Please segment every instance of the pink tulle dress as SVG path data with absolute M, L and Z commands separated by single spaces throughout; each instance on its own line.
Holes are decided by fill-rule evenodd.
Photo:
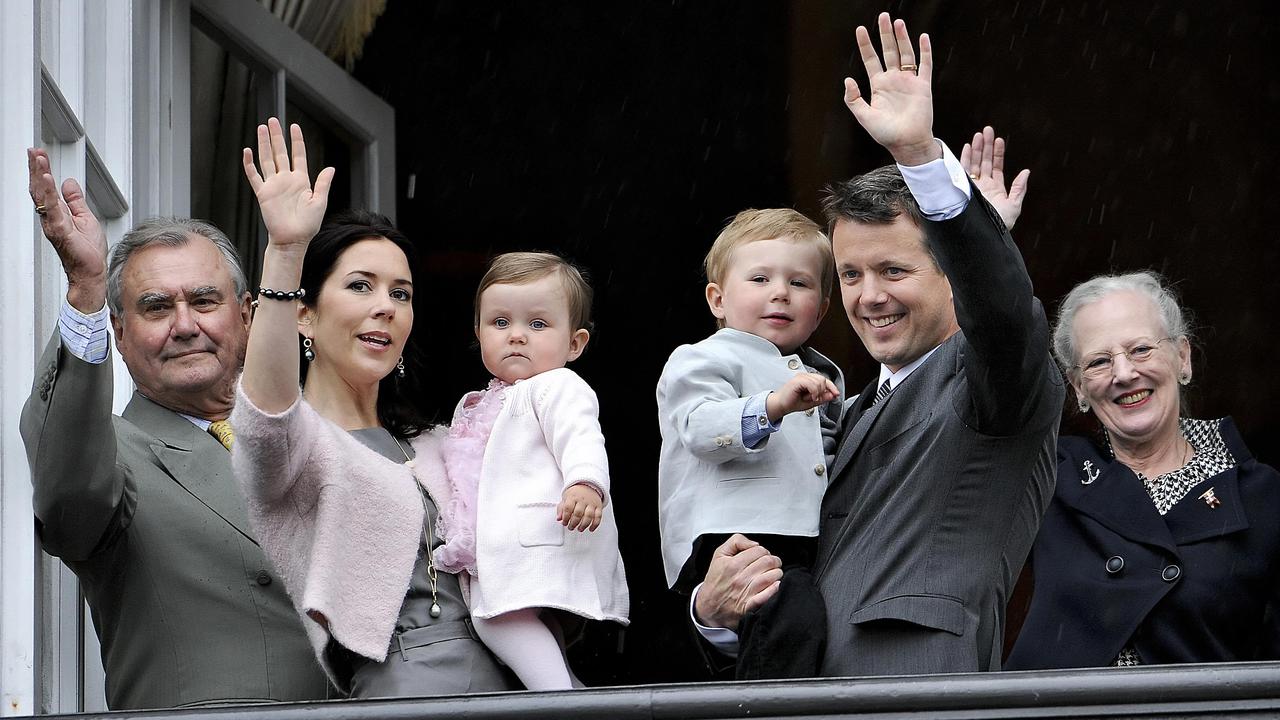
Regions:
M 486 389 L 479 392 L 456 413 L 443 445 L 442 452 L 452 493 L 450 499 L 440 508 L 437 531 L 444 543 L 434 554 L 436 568 L 440 571 L 454 573 L 465 571 L 476 578 L 476 537 L 478 486 L 487 443 L 502 407 L 505 391 L 510 385 L 493 378 Z

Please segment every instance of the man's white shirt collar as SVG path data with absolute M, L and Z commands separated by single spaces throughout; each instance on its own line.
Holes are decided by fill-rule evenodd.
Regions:
M 895 388 L 931 356 L 942 345 L 939 345 L 929 351 L 909 364 L 902 367 L 896 372 L 891 371 L 886 365 L 881 365 L 879 380 L 877 382 L 877 388 L 888 378 L 891 390 Z

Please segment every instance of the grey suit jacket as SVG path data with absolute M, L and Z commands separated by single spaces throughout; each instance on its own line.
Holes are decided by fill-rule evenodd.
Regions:
M 953 335 L 882 402 L 870 408 L 876 385 L 872 382 L 845 415 L 846 434 L 832 468 L 832 482 L 824 498 L 816 575 L 828 608 L 829 639 L 821 673 L 828 676 L 934 673 L 1000 669 L 1005 602 L 1020 571 L 1053 491 L 1057 426 L 1064 395 L 1063 379 L 1049 357 L 1048 325 L 1019 254 L 998 217 L 975 188 L 963 214 L 946 222 L 924 222 L 925 237 L 951 284 L 961 332 Z
M 33 475 L 35 520 L 43 549 L 63 560 L 80 578 L 101 643 L 108 703 L 112 709 L 167 707 L 203 703 L 325 699 L 328 688 L 283 586 L 251 534 L 227 450 L 185 418 L 136 394 L 120 418 L 111 415 L 111 360 L 95 366 L 63 351 L 56 331 L 37 366 L 35 385 L 23 411 L 20 425 Z

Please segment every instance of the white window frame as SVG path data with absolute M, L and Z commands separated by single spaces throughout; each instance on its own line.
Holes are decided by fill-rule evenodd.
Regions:
M 34 622 L 36 608 L 35 571 L 38 552 L 31 522 L 31 496 L 25 452 L 18 429 L 19 416 L 34 374 L 35 354 L 33 338 L 36 330 L 34 313 L 13 310 L 29 304 L 36 293 L 36 245 L 30 240 L 39 233 L 24 175 L 12 169 L 37 138 L 39 70 L 32 60 L 38 53 L 39 6 L 32 2 L 0 2 L 0 155 L 6 171 L 0 173 L 0 227 L 5 228 L 6 241 L 0 244 L 0 307 L 10 309 L 0 313 L 0 345 L 7 349 L 0 363 L 0 576 L 5 579 L 0 585 L 0 716 L 28 715 L 36 712 L 34 669 L 36 658 Z
M 296 91 L 305 99 L 307 106 L 315 108 L 353 140 L 351 205 L 373 210 L 394 219 L 396 191 L 395 158 L 395 121 L 393 108 L 300 36 L 292 32 L 256 0 L 191 0 L 192 20 L 217 41 L 259 71 L 274 75 L 274 81 L 269 84 L 269 96 L 259 98 L 260 108 L 270 108 L 270 113 L 286 122 L 286 91 Z
M 100 650 L 75 576 L 61 562 L 40 552 L 34 531 L 29 468 L 18 426 L 21 409 L 31 389 L 36 361 L 54 328 L 66 286 L 60 263 L 42 235 L 18 161 L 30 145 L 48 148 L 56 176 L 79 178 L 112 243 L 138 220 L 157 215 L 187 215 L 190 211 L 190 34 L 193 20 L 276 77 L 271 104 L 283 120 L 286 88 L 299 93 L 347 136 L 354 139 L 352 203 L 395 217 L 394 110 L 253 0 L 0 0 L 0 224 L 10 235 L 0 245 L 0 388 L 0 643 L 0 717 L 104 710 L 105 696 Z M 115 354 L 115 411 L 121 411 L 134 390 L 123 365 Z

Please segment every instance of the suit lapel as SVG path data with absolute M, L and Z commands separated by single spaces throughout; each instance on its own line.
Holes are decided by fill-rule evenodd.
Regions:
M 194 497 L 252 542 L 258 543 L 250 529 L 246 510 L 233 474 L 229 453 L 218 441 L 183 417 L 136 393 L 123 413 L 123 417 L 155 438 L 150 448 L 168 475 Z
M 874 379 L 863 391 L 845 416 L 846 431 L 838 449 L 829 475 L 834 482 L 852 459 L 874 422 L 887 403 L 871 406 L 878 385 Z
M 1176 555 L 1176 544 L 1164 519 L 1159 514 L 1141 482 L 1131 470 L 1120 462 L 1105 460 L 1095 454 L 1085 457 L 1077 456 L 1065 461 L 1076 463 L 1067 473 L 1060 470 L 1058 496 L 1066 505 L 1104 525 L 1112 531 L 1132 541 L 1163 548 Z

